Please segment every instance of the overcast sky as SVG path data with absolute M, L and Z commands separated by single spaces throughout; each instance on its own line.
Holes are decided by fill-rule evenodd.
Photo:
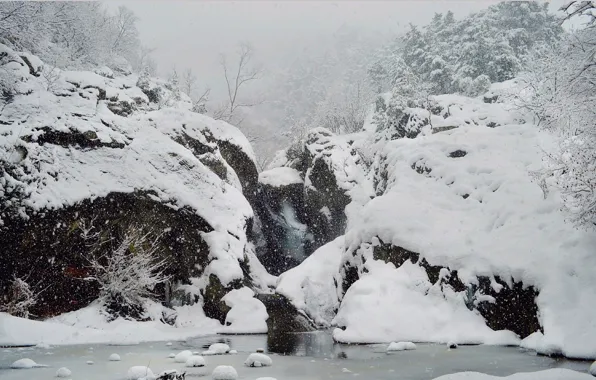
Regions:
M 304 47 L 316 45 L 323 37 L 330 35 L 344 24 L 365 27 L 369 30 L 388 34 L 402 30 L 408 23 L 421 24 L 428 23 L 434 13 L 452 10 L 457 18 L 484 8 L 497 1 L 485 0 L 456 1 L 452 0 L 416 1 L 221 1 L 108 1 L 109 8 L 124 5 L 132 9 L 139 18 L 138 27 L 143 44 L 155 49 L 153 55 L 163 76 L 175 66 L 180 71 L 191 67 L 204 83 L 214 89 L 216 95 L 222 86 L 221 70 L 218 65 L 219 53 L 231 53 L 240 41 L 250 41 L 255 49 L 255 58 L 271 69 L 283 64 L 284 60 L 303 52 Z M 564 0 L 555 0 L 560 3 Z

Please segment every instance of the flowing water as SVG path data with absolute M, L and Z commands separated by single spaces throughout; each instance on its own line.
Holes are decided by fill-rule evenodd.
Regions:
M 445 374 L 464 371 L 474 371 L 503 376 L 518 372 L 529 372 L 552 368 L 567 368 L 586 373 L 590 363 L 543 357 L 516 347 L 478 346 L 463 346 L 449 351 L 445 345 L 431 344 L 418 344 L 416 351 L 405 351 L 389 354 L 385 352 L 386 345 L 345 345 L 334 343 L 329 333 L 323 332 L 301 334 L 212 336 L 199 337 L 177 342 L 169 346 L 164 342 L 143 343 L 131 346 L 87 345 L 59 346 L 47 348 L 0 348 L 0 380 L 22 380 L 53 379 L 58 368 L 67 366 L 72 372 L 71 380 L 124 380 L 129 367 L 137 365 L 147 365 L 156 373 L 168 369 L 187 370 L 187 379 L 204 377 L 208 380 L 214 367 L 223 364 L 235 366 L 240 379 L 252 379 L 269 376 L 279 380 L 318 379 L 372 379 L 429 380 Z M 211 343 L 221 342 L 229 344 L 238 354 L 206 357 L 207 366 L 203 368 L 184 368 L 184 363 L 176 363 L 167 355 L 185 350 L 204 351 Z M 247 355 L 262 347 L 273 360 L 273 367 L 249 368 L 242 366 Z M 9 369 L 10 364 L 19 358 L 29 358 L 48 367 L 17 370 Z M 118 353 L 123 360 L 111 363 L 108 358 L 111 353 Z M 92 366 L 85 363 L 93 360 Z

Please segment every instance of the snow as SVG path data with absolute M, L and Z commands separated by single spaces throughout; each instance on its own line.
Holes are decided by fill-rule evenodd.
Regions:
M 276 378 L 270 377 L 260 377 L 255 380 L 277 380 Z
M 12 345 L 17 344 L 36 344 L 40 343 L 54 345 L 77 344 L 87 343 L 132 344 L 149 341 L 182 340 L 200 334 L 214 334 L 222 327 L 218 321 L 205 317 L 200 304 L 189 306 L 175 307 L 178 315 L 175 327 L 162 323 L 158 319 L 145 322 L 132 321 L 119 318 L 108 323 L 106 317 L 101 311 L 99 305 L 93 304 L 85 308 L 44 321 L 35 321 L 11 316 L 5 313 L 0 313 L 0 344 Z
M 109 361 L 120 361 L 121 359 L 120 355 L 119 355 L 115 353 L 114 353 L 109 356 Z
M 296 308 L 303 311 L 319 325 L 328 326 L 333 318 L 336 310 L 339 305 L 339 301 L 335 290 L 334 277 L 338 272 L 344 251 L 344 236 L 341 236 L 333 241 L 326 244 L 315 251 L 298 266 L 287 271 L 280 275 L 276 288 L 276 292 L 287 297 Z
M 544 371 L 521 373 L 519 373 L 504 377 L 500 377 L 488 375 L 476 372 L 464 372 L 437 377 L 433 380 L 533 380 L 537 379 L 544 380 L 589 380 L 593 378 L 590 375 L 566 369 L 549 369 Z
M 185 364 L 186 367 L 202 367 L 206 365 L 205 359 L 201 356 L 197 355 L 194 355 L 189 358 L 188 359 Z
M 295 184 L 301 184 L 304 182 L 300 175 L 300 172 L 292 168 L 288 167 L 278 167 L 259 173 L 259 182 L 263 184 L 275 187 L 280 187 Z
M 593 376 L 596 376 L 596 361 L 593 363 L 592 363 L 589 369 L 589 373 Z
M 244 363 L 246 366 L 251 367 L 272 366 L 272 359 L 268 356 L 264 354 L 260 353 L 251 353 L 248 357 Z
M 37 367 L 38 365 L 36 362 L 31 359 L 27 358 L 23 358 L 16 361 L 11 364 L 11 368 L 16 369 L 29 369 Z
M 410 342 L 392 342 L 388 345 L 387 350 L 387 352 L 398 351 L 410 350 L 414 350 L 416 349 L 416 345 L 414 343 Z
M 268 330 L 266 322 L 269 316 L 263 303 L 254 297 L 255 295 L 254 291 L 247 287 L 235 289 L 226 294 L 222 299 L 230 309 L 226 316 L 225 324 L 219 332 L 223 333 L 267 333 Z
M 540 321 L 545 331 L 542 346 L 545 352 L 557 351 L 569 357 L 596 358 L 596 309 L 585 306 L 596 304 L 596 287 L 591 270 L 596 264 L 593 248 L 596 244 L 596 233 L 577 229 L 567 223 L 558 192 L 552 191 L 545 197 L 530 173 L 542 167 L 543 154 L 554 146 L 553 137 L 529 123 L 515 124 L 520 117 L 501 103 L 485 104 L 481 100 L 449 95 L 436 97 L 441 104 L 448 105 L 452 116 L 445 123 L 455 122 L 459 128 L 439 133 L 425 133 L 414 139 L 400 139 L 371 145 L 369 150 L 383 156 L 387 171 L 387 185 L 381 195 L 366 203 L 360 213 L 348 215 L 348 228 L 345 235 L 345 255 L 342 262 L 350 262 L 358 268 L 361 277 L 345 294 L 334 322 L 347 329 L 334 331 L 336 339 L 347 342 L 387 342 L 393 340 L 502 344 L 519 341 L 511 334 L 493 332 L 487 328 L 482 318 L 464 306 L 461 295 L 438 289 L 430 283 L 425 272 L 409 262 L 396 269 L 390 264 L 379 263 L 372 259 L 372 247 L 380 241 L 421 254 L 429 263 L 456 270 L 463 283 L 475 282 L 476 276 L 499 276 L 506 281 L 520 281 L 541 290 L 537 300 Z M 456 150 L 466 151 L 466 156 L 453 158 L 448 155 Z M 421 174 L 412 169 L 413 165 L 432 169 Z M 495 128 L 486 128 L 491 121 L 501 125 Z
M 63 378 L 70 377 L 72 373 L 69 369 L 65 367 L 60 367 L 56 372 L 56 377 Z
M 94 361 L 87 361 L 86 364 L 91 365 L 95 364 L 94 363 Z
M 154 374 L 150 368 L 146 366 L 132 366 L 127 372 L 127 379 L 130 380 L 137 380 L 141 378 L 147 378 L 151 377 L 151 378 L 155 377 Z
M 224 343 L 215 343 L 210 345 L 207 351 L 203 351 L 201 355 L 217 355 L 226 354 L 230 352 L 230 346 Z
M 192 357 L 192 352 L 188 350 L 185 350 L 175 355 L 175 359 L 174 357 L 175 362 L 180 363 L 184 363 Z
M 212 379 L 215 380 L 234 380 L 238 379 L 238 374 L 234 367 L 225 365 L 220 365 L 215 368 L 212 373 Z
M 403 340 L 423 342 L 490 343 L 502 340 L 501 334 L 487 327 L 482 317 L 468 310 L 461 297 L 454 293 L 443 293 L 429 282 L 426 273 L 423 268 L 408 261 L 396 269 L 394 265 L 371 260 L 368 264 L 372 275 L 368 274 L 363 276 L 350 287 L 344 297 L 337 315 L 332 323 L 348 327 L 344 330 L 338 328 L 334 330 L 334 338 L 340 342 L 359 343 L 389 342 Z M 512 332 L 506 336 L 508 340 L 501 343 L 515 344 L 519 341 Z

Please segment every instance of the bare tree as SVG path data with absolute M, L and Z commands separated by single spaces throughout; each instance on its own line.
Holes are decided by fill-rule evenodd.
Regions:
M 214 118 L 223 120 L 230 122 L 237 116 L 237 112 L 240 108 L 251 107 L 263 102 L 258 100 L 247 101 L 240 98 L 240 90 L 253 81 L 260 79 L 262 76 L 262 69 L 252 65 L 253 51 L 252 47 L 247 43 L 242 43 L 239 45 L 238 58 L 238 62 L 236 66 L 232 67 L 229 66 L 225 54 L 220 57 L 220 64 L 223 70 L 227 88 L 227 100 L 219 109 L 214 112 Z
M 124 6 L 119 6 L 117 14 L 113 17 L 114 27 L 114 35 L 111 48 L 112 52 L 117 53 L 123 53 L 138 43 L 138 32 L 136 28 L 136 22 L 138 19 L 132 11 Z

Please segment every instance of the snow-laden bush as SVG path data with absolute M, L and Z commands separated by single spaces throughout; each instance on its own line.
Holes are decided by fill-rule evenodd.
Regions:
M 7 293 L 0 300 L 0 312 L 5 312 L 14 316 L 25 318 L 29 318 L 29 311 L 37 302 L 38 295 L 34 292 L 26 281 L 20 278 L 14 277 L 10 285 Z
M 145 300 L 152 298 L 155 286 L 165 282 L 168 278 L 164 273 L 166 261 L 157 259 L 159 249 L 158 238 L 151 238 L 151 232 L 145 232 L 141 227 L 132 225 L 126 230 L 121 240 L 110 249 L 105 249 L 104 245 L 109 245 L 113 240 L 106 242 L 96 241 L 92 253 L 88 259 L 93 274 L 86 280 L 94 280 L 98 283 L 100 290 L 99 300 L 107 307 L 108 311 L 118 314 L 122 311 L 128 316 L 140 316 Z M 99 233 L 91 233 L 93 227 L 86 228 L 81 222 L 80 226 L 83 237 L 87 242 L 99 238 Z

